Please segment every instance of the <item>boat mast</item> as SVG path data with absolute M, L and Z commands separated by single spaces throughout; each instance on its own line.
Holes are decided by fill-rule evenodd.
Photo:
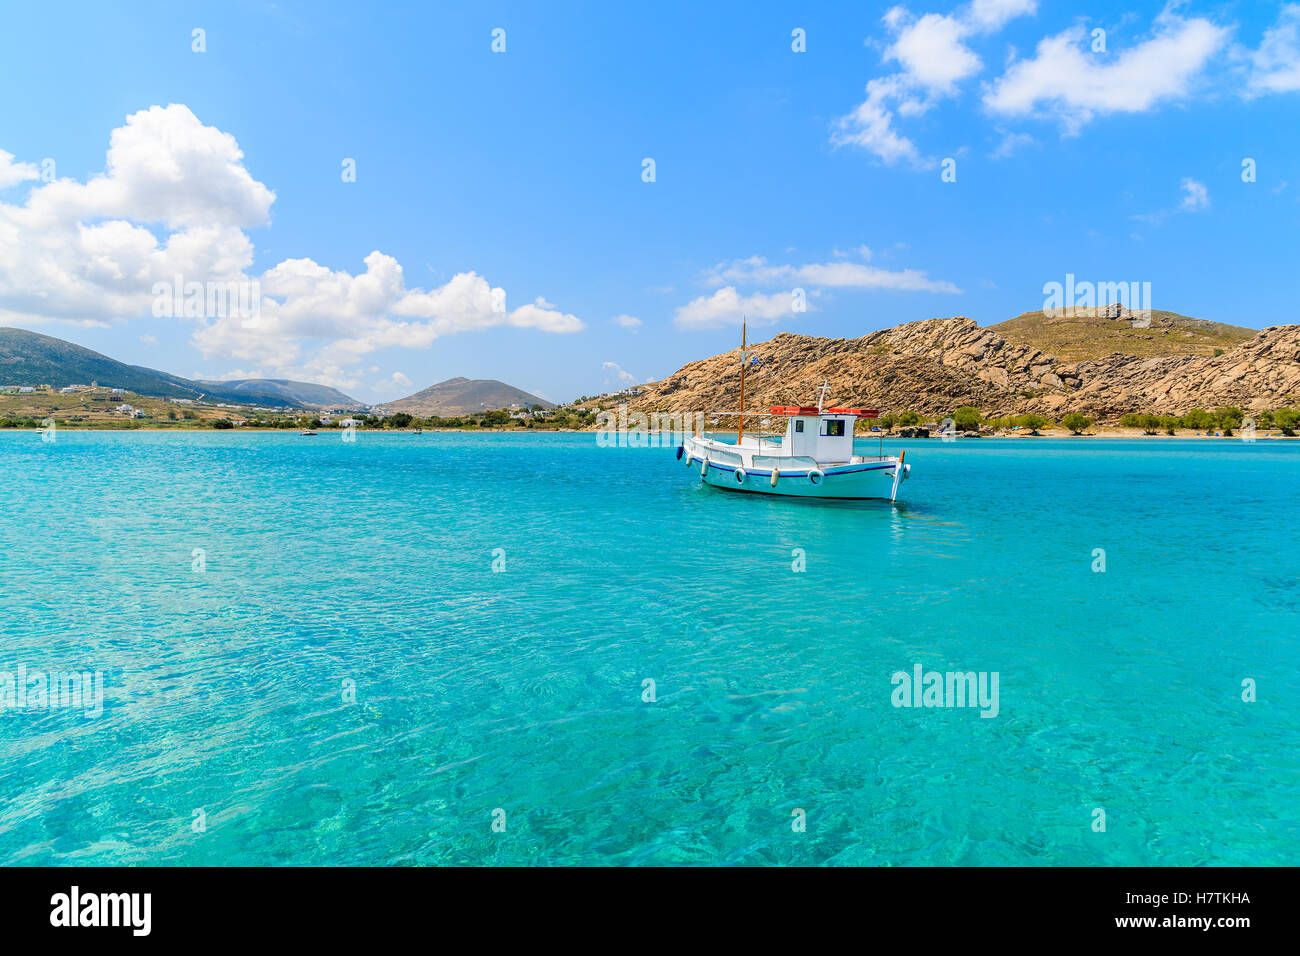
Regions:
M 745 400 L 744 395 L 746 352 L 746 320 L 742 318 L 742 345 L 740 353 L 741 366 L 740 385 L 740 409 L 737 444 L 738 446 L 743 443 L 744 405 Z

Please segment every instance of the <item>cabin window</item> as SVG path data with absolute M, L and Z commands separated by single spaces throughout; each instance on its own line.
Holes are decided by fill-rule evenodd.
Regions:
M 796 420 L 795 425 L 795 432 L 804 432 L 804 422 L 801 420 Z
M 841 437 L 845 435 L 845 420 L 828 420 L 823 422 L 823 426 L 822 435 L 832 437 Z

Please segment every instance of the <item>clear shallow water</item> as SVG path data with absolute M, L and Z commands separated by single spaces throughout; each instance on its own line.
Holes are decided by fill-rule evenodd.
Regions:
M 902 442 L 914 467 L 901 505 L 809 503 L 708 489 L 666 449 L 597 449 L 593 435 L 358 435 L 356 443 L 278 434 L 60 433 L 56 443 L 0 432 L 0 566 L 3 570 L 0 671 L 102 669 L 106 701 L 97 719 L 62 709 L 0 712 L 0 864 L 183 864 L 1295 864 L 1300 853 L 1300 552 L 1294 520 L 1300 444 L 1155 440 Z M 1000 711 L 893 708 L 891 675 L 919 663 L 928 669 L 1000 672 Z M 1258 703 L 1240 701 L 1245 677 L 1258 681 Z M 1107 833 L 1091 832 L 1093 808 L 1106 809 Z M 807 832 L 791 831 L 793 809 L 807 811 Z M 496 807 L 506 809 L 506 833 L 490 831 Z M 206 550 L 206 572 L 192 572 L 192 549 Z M 794 548 L 805 550 L 807 572 L 791 572 Z M 643 679 L 656 681 L 657 702 L 642 702 Z M 1106 573 L 1092 572 L 1094 548 L 1106 550 Z M 495 548 L 505 549 L 505 572 L 491 571 Z M 206 833 L 191 828 L 196 808 L 206 813 Z

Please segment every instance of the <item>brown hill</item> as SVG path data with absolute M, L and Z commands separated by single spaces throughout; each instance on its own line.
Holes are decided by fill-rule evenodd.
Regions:
M 1040 311 L 1024 313 L 1017 317 L 988 328 L 1011 343 L 1030 346 L 1063 360 L 1075 361 L 1101 358 L 1117 353 L 1148 357 L 1186 354 L 1213 355 L 1217 350 L 1226 351 L 1244 343 L 1257 333 L 1253 329 L 1203 320 L 1165 311 L 1151 311 L 1147 323 L 1135 323 L 1120 316 L 1118 308 L 1076 310 L 1072 315 L 1046 315 Z
M 746 373 L 746 406 L 763 410 L 770 404 L 804 404 L 815 399 L 816 387 L 828 380 L 832 403 L 870 406 L 886 411 L 912 410 L 934 417 L 971 404 L 988 416 L 1037 412 L 1054 415 L 1077 410 L 1108 422 L 1127 412 L 1184 413 L 1192 408 L 1231 405 L 1257 410 L 1296 404 L 1300 399 L 1300 326 L 1275 326 L 1255 333 L 1248 341 L 1220 355 L 1171 355 L 1150 357 L 1116 353 L 1101 359 L 1067 362 L 1030 345 L 1017 344 L 963 316 L 910 323 L 855 339 L 821 338 L 783 333 L 751 347 L 758 359 Z M 665 380 L 647 384 L 643 393 L 628 402 L 634 409 L 672 411 L 733 410 L 739 393 L 739 359 L 737 350 L 688 364 Z
M 548 409 L 554 407 L 553 403 L 527 392 L 496 380 L 474 380 L 458 377 L 438 383 L 405 398 L 382 404 L 382 408 L 391 412 L 403 412 L 423 416 L 458 416 L 485 411 L 537 405 Z

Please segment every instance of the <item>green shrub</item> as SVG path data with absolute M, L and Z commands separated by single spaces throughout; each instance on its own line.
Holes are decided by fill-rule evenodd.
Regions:
M 1073 434 L 1079 435 L 1094 423 L 1094 419 L 1077 412 L 1069 412 L 1062 419 L 1062 424 Z
M 1241 426 L 1244 418 L 1242 410 L 1238 408 L 1230 406 L 1224 406 L 1216 409 L 1214 414 L 1217 423 L 1227 431 Z

